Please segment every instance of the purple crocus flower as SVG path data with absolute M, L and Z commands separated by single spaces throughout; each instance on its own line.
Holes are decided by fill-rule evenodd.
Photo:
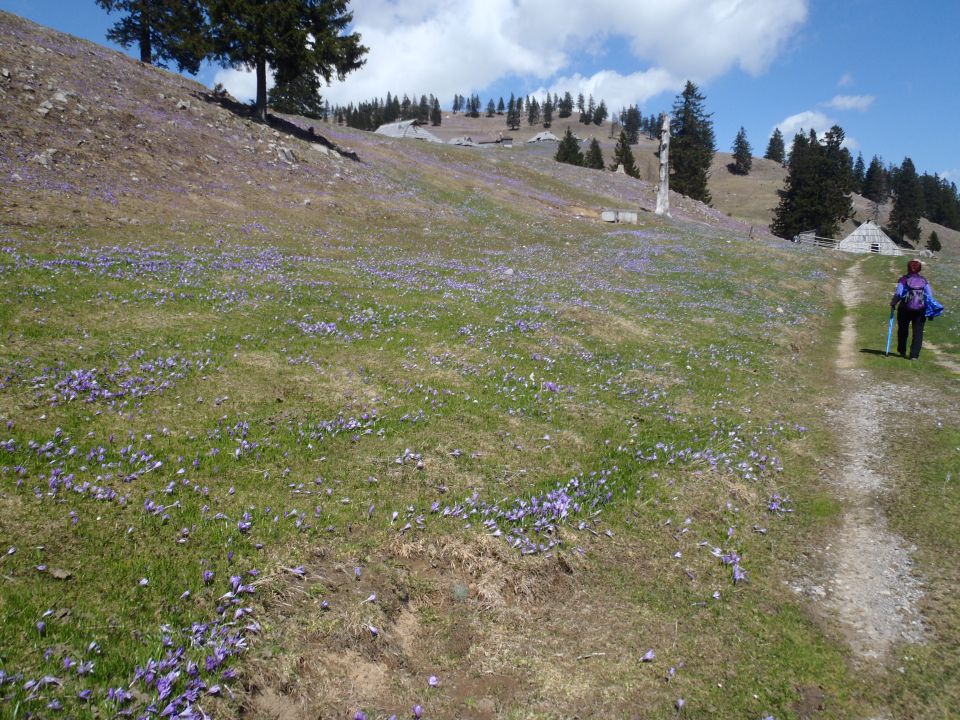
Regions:
M 416 720 L 421 720 L 423 713 L 423 709 L 421 705 L 418 704 L 413 706 L 411 710 L 412 716 Z
M 434 688 L 439 686 L 439 680 L 436 675 L 431 675 L 428 679 L 428 684 L 430 687 L 434 687 Z
M 641 662 L 652 662 L 655 658 L 655 653 L 653 649 L 649 649 L 640 659 Z

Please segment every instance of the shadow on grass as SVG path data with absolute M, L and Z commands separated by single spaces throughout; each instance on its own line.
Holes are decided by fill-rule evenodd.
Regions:
M 357 162 L 361 161 L 356 152 L 345 150 L 321 135 L 315 133 L 313 126 L 303 127 L 289 120 L 267 113 L 267 126 L 285 134 L 307 142 L 321 145 L 337 153 L 343 157 Z M 198 99 L 211 104 L 216 104 L 237 116 L 255 122 L 260 122 L 254 115 L 252 105 L 239 102 L 227 93 L 207 92 L 197 92 L 193 95 Z
M 899 357 L 896 352 L 887 353 L 883 351 L 869 348 L 863 348 L 859 351 L 864 354 L 874 355 L 881 356 L 887 356 L 895 358 Z

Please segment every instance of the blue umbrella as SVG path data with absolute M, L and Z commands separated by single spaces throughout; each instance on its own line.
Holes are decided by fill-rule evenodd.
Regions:
M 889 350 L 891 341 L 892 333 L 894 322 L 894 311 L 891 307 L 888 329 L 888 333 L 887 337 L 885 354 L 889 356 Z

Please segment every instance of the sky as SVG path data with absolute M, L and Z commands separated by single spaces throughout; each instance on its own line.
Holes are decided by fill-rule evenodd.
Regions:
M 364 67 L 323 90 L 324 97 L 336 105 L 395 94 L 435 94 L 447 110 L 455 94 L 480 96 L 483 108 L 490 98 L 563 92 L 591 94 L 614 111 L 636 103 L 645 115 L 668 110 L 688 79 L 698 84 L 712 117 L 718 150 L 728 152 L 741 125 L 756 155 L 763 155 L 772 130 L 779 126 L 789 144 L 798 129 L 824 131 L 834 124 L 841 125 L 854 158 L 860 151 L 868 164 L 873 155 L 897 166 L 909 155 L 920 172 L 936 173 L 960 184 L 960 147 L 956 127 L 960 112 L 960 49 L 956 43 L 960 17 L 960 0 L 562 0 L 352 0 L 353 28 L 370 50 Z M 62 31 L 108 45 L 104 33 L 114 20 L 90 0 L 0 0 L 0 8 Z M 255 87 L 251 72 L 205 64 L 197 79 L 208 86 L 220 81 L 238 99 L 252 99 Z

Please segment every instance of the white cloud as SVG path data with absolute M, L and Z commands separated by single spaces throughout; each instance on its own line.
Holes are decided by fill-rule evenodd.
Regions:
M 828 130 L 833 126 L 838 124 L 833 118 L 821 112 L 813 110 L 808 110 L 788 117 L 776 125 L 783 135 L 788 151 L 795 135 L 799 132 L 809 133 L 810 130 L 815 130 L 821 141 Z M 857 150 L 860 146 L 856 138 L 846 135 L 841 146 L 851 151 Z
M 515 76 L 541 82 L 544 88 L 589 92 L 590 86 L 614 108 L 638 102 L 666 90 L 677 90 L 687 78 L 703 83 L 736 67 L 755 75 L 764 72 L 796 29 L 806 20 L 808 0 L 596 0 L 588 3 L 578 0 L 354 0 L 354 30 L 361 34 L 363 44 L 370 48 L 365 66 L 322 92 L 333 103 L 355 102 L 392 93 L 435 93 L 446 105 L 455 93 L 480 92 L 502 79 Z M 610 38 L 623 39 L 630 53 L 607 60 L 605 69 L 587 78 L 580 76 L 576 59 L 599 51 Z
M 868 110 L 876 98 L 870 95 L 838 95 L 833 97 L 830 101 L 826 103 L 826 106 L 839 110 L 856 110 L 862 112 Z
M 213 80 L 214 84 L 220 83 L 233 96 L 241 101 L 248 101 L 256 99 L 256 79 L 254 71 L 230 68 L 222 68 L 215 72 Z M 268 66 L 267 79 L 267 86 L 268 90 L 274 86 L 272 73 Z
M 784 136 L 785 141 L 788 145 L 799 131 L 809 132 L 812 128 L 820 137 L 836 123 L 834 119 L 819 111 L 807 110 L 784 119 L 776 125 Z
M 845 72 L 840 78 L 837 82 L 837 87 L 851 87 L 854 83 L 854 79 L 853 75 L 849 72 Z

